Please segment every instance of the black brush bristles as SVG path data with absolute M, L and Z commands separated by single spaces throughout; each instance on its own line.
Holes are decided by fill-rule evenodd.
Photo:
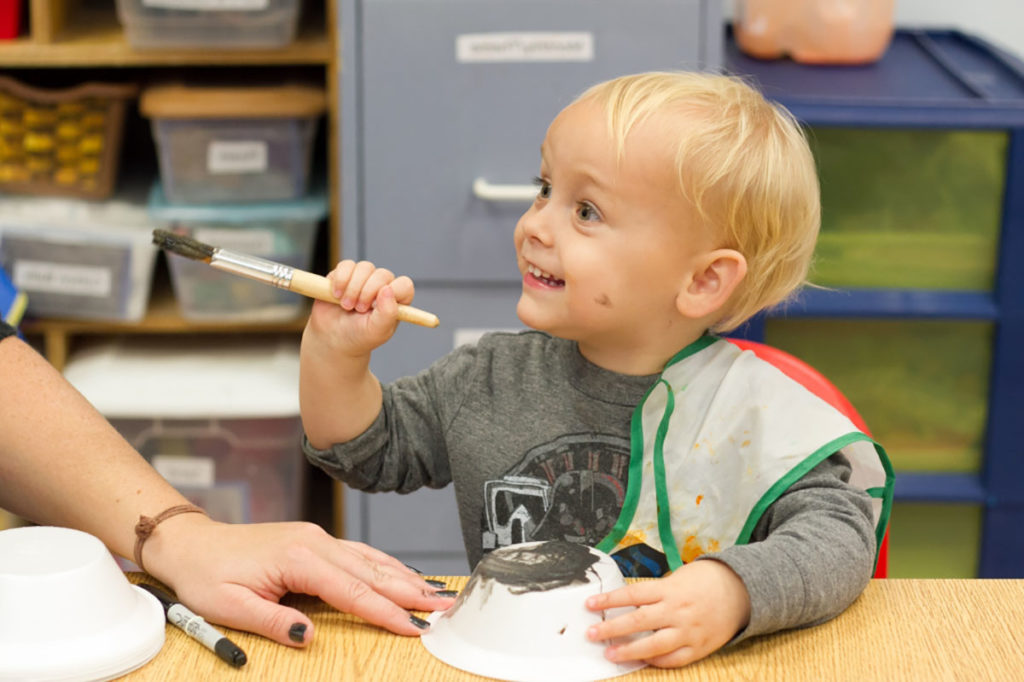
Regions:
M 193 259 L 209 263 L 215 253 L 215 247 L 196 240 L 161 229 L 154 229 L 153 234 L 153 243 L 166 250 Z

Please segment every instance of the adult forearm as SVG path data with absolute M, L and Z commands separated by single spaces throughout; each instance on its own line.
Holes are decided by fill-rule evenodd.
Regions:
M 0 505 L 37 523 L 74 527 L 95 535 L 119 555 L 131 557 L 134 541 L 133 527 L 141 514 L 154 515 L 168 507 L 186 502 L 49 363 L 24 342 L 12 337 L 0 342 L 0 372 L 5 386 L 0 398 Z

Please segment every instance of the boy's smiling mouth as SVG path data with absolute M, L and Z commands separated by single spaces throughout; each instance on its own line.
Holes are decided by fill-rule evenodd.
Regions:
M 526 268 L 529 275 L 530 275 L 535 279 L 549 287 L 561 287 L 565 285 L 565 281 L 557 278 L 547 272 L 542 270 L 534 265 L 528 263 Z

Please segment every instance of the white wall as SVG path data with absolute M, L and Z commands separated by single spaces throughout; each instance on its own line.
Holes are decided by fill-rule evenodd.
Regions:
M 938 28 L 959 29 L 985 39 L 1011 52 L 1024 60 L 1024 0 L 896 0 L 894 22 L 897 27 L 916 28 Z M 735 0 L 722 0 L 726 18 L 731 17 Z

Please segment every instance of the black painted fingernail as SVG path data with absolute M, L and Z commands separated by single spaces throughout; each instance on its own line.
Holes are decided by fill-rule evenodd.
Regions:
M 416 568 L 408 564 L 405 564 L 405 566 L 416 573 L 423 576 L 423 572 Z
M 441 590 L 434 593 L 436 596 L 445 597 L 455 597 L 460 593 L 456 590 Z
M 419 628 L 425 630 L 429 628 L 429 622 L 414 615 L 410 615 L 410 622 Z
M 446 583 L 442 581 L 434 580 L 430 579 L 426 579 L 425 582 L 426 582 L 433 587 L 442 588 L 448 587 Z
M 300 623 L 294 623 L 289 630 L 289 637 L 293 642 L 300 643 L 304 641 L 307 625 Z

